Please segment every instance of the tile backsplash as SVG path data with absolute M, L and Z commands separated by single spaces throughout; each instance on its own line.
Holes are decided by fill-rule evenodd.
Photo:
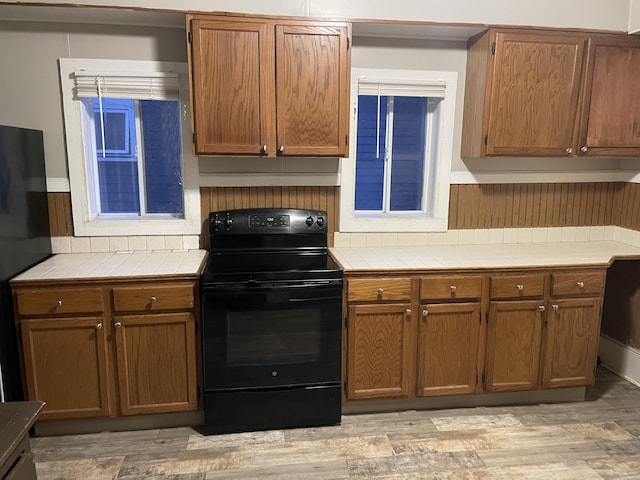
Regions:
M 103 237 L 51 237 L 52 253 L 98 253 L 132 251 L 178 250 L 195 250 L 199 249 L 199 235 L 170 235 L 166 236 L 125 236 Z

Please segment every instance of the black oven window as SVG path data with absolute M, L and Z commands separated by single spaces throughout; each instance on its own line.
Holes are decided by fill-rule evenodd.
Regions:
M 317 309 L 284 309 L 280 310 L 271 310 L 258 313 L 254 311 L 242 312 L 227 312 L 227 367 L 239 367 L 257 365 L 277 365 L 314 363 L 319 360 L 321 353 L 321 312 Z

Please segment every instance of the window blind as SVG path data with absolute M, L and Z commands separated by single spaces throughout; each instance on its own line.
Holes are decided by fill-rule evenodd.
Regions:
M 446 82 L 438 80 L 428 82 L 391 80 L 358 78 L 358 94 L 363 95 L 386 96 L 399 96 L 445 98 Z
M 175 73 L 166 73 L 162 72 L 154 73 L 137 74 L 97 72 L 77 71 L 74 74 L 76 98 L 98 97 L 103 98 L 127 98 L 143 100 L 171 100 L 179 98 L 179 75 Z

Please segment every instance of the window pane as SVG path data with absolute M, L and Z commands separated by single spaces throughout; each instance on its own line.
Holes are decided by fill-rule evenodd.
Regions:
M 184 210 L 183 203 L 183 194 L 180 120 L 179 101 L 140 100 L 140 107 L 144 145 L 145 182 L 146 194 L 146 207 L 148 213 L 168 213 L 182 215 Z
M 378 96 L 360 95 L 358 99 L 358 115 L 356 157 L 355 209 L 360 210 L 381 211 L 383 207 L 384 169 L 384 160 L 386 141 L 387 107 L 388 97 L 380 97 L 380 112 L 378 112 Z M 379 136 L 375 136 L 379 130 Z
M 138 182 L 138 169 L 137 160 L 129 161 L 99 160 L 98 163 L 98 169 L 101 209 L 101 213 L 132 213 L 136 214 L 140 213 Z
M 392 168 L 391 175 L 390 211 L 414 211 L 422 209 L 422 201 L 424 177 L 425 146 L 427 105 L 428 99 L 424 97 L 394 97 L 393 110 Z

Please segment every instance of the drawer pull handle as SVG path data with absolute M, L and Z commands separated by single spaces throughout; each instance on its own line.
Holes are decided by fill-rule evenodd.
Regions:
M 406 312 L 407 316 L 411 316 L 412 312 L 412 310 L 411 309 L 407 309 Z
M 261 147 L 260 153 L 265 154 L 267 154 L 268 149 L 266 144 Z
M 278 152 L 281 153 L 285 152 L 284 151 L 284 147 L 285 149 L 284 145 L 282 145 L 278 148 Z
M 540 305 L 539 307 L 538 305 L 538 309 L 540 312 L 544 312 L 546 309 L 544 305 Z
M 552 306 L 553 310 L 557 310 L 559 309 L 559 305 L 557 304 L 552 304 Z
M 57 300 L 56 305 L 58 306 L 62 306 L 62 300 Z
M 424 309 L 422 311 L 422 315 L 423 317 L 427 317 L 428 313 L 428 310 Z
M 149 300 L 150 303 L 152 304 L 156 302 L 157 300 L 158 299 L 154 296 L 151 296 Z
M 577 282 L 577 287 L 581 289 L 584 288 L 584 282 L 580 281 Z
M 114 326 L 116 329 L 121 328 L 122 325 L 121 322 L 116 322 L 115 321 Z
M 522 284 L 517 284 L 516 287 L 519 291 L 523 291 L 524 287 L 524 285 Z
M 378 288 L 377 292 L 380 296 L 384 293 L 384 289 L 382 288 Z
M 451 285 L 450 288 L 451 294 L 455 294 L 457 289 L 458 288 L 454 285 Z
M 95 328 L 98 330 L 102 329 L 103 324 L 101 323 L 103 322 L 100 322 L 96 324 Z

